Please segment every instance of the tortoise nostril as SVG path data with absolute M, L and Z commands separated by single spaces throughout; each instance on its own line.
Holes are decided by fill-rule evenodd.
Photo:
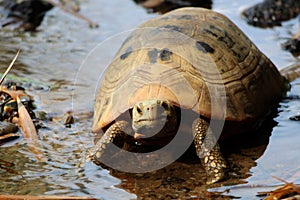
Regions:
M 138 113 L 138 114 L 142 114 L 142 112 L 141 108 L 137 107 L 137 109 L 136 109 Z
M 162 102 L 161 106 L 165 109 L 169 108 L 168 107 L 168 104 L 166 102 Z

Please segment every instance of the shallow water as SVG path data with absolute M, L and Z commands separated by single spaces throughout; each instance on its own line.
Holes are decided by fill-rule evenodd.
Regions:
M 203 184 L 203 171 L 198 163 L 176 163 L 155 173 L 137 176 L 107 171 L 92 163 L 87 163 L 83 168 L 79 167 L 86 149 L 93 145 L 93 134 L 90 133 L 92 117 L 80 118 L 79 113 L 92 111 L 97 85 L 105 68 L 130 30 L 142 22 L 153 17 L 157 14 L 148 14 L 146 10 L 129 0 L 99 1 L 82 0 L 81 5 L 81 13 L 100 24 L 100 28 L 90 29 L 87 24 L 57 9 L 50 11 L 36 33 L 26 33 L 9 30 L 1 30 L 0 37 L 0 64 L 2 72 L 8 65 L 18 49 L 21 48 L 21 54 L 11 73 L 25 78 L 44 87 L 40 90 L 29 89 L 28 93 L 34 97 L 37 110 L 42 110 L 54 116 L 62 116 L 71 109 L 80 120 L 70 129 L 65 129 L 61 120 L 44 122 L 47 128 L 39 130 L 42 145 L 48 159 L 47 163 L 38 163 L 26 144 L 25 140 L 20 139 L 0 147 L 0 166 L 6 166 L 6 170 L 0 167 L 0 194 L 67 195 L 91 196 L 102 199 L 134 199 L 138 197 L 151 197 L 162 198 L 167 194 L 171 198 L 183 197 L 190 198 L 202 197 L 209 198 L 211 194 Z M 258 191 L 270 190 L 266 187 L 281 183 L 270 176 L 276 176 L 296 183 L 300 182 L 299 152 L 300 144 L 299 122 L 289 120 L 290 116 L 299 114 L 300 106 L 299 100 L 284 100 L 280 107 L 281 113 L 274 119 L 278 123 L 274 128 L 268 144 L 243 150 L 242 155 L 230 154 L 230 163 L 239 169 L 240 174 L 225 183 L 230 186 L 217 186 L 208 190 L 221 192 L 229 188 L 230 192 L 223 195 L 239 197 L 246 199 L 255 199 Z M 212 8 L 226 15 L 237 24 L 276 65 L 279 69 L 297 61 L 294 57 L 280 48 L 280 44 L 298 28 L 298 23 L 296 19 L 283 23 L 283 26 L 270 29 L 261 29 L 249 26 L 241 18 L 240 14 L 241 10 L 260 1 L 227 1 L 215 0 Z M 294 81 L 292 94 L 299 94 L 300 90 L 299 86 Z M 254 155 L 253 151 L 262 152 Z

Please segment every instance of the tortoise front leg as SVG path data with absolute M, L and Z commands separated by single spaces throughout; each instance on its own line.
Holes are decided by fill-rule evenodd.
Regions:
M 126 121 L 117 121 L 109 127 L 101 138 L 92 148 L 88 149 L 87 155 L 86 156 L 86 160 L 87 162 L 92 160 L 93 161 L 97 163 L 99 159 L 104 153 L 110 143 L 117 142 L 124 144 L 126 143 L 126 137 L 128 137 L 127 133 L 131 133 L 131 128 L 128 122 Z
M 227 168 L 225 160 L 223 157 L 218 144 L 215 140 L 212 130 L 209 127 L 209 123 L 201 118 L 198 118 L 193 122 L 192 129 L 194 137 L 194 141 L 196 149 L 196 152 L 198 156 L 201 160 L 202 165 L 203 165 L 208 176 L 207 183 L 207 184 L 211 184 L 216 182 L 224 178 L 225 174 L 224 170 Z M 207 143 L 206 141 L 204 146 L 203 144 L 205 139 L 207 135 Z

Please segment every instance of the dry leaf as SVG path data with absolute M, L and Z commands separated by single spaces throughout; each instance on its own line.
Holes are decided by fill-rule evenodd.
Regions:
M 34 125 L 30 116 L 27 110 L 23 104 L 21 102 L 19 98 L 20 97 L 17 97 L 17 101 L 19 118 L 19 127 L 21 127 L 22 132 L 25 138 L 30 140 L 33 141 L 38 140 L 38 135 Z
M 290 183 L 282 179 L 272 176 L 275 178 L 285 183 L 283 186 L 278 188 L 273 191 L 266 192 L 262 192 L 259 194 L 265 194 L 269 195 L 263 200 L 269 200 L 280 199 L 284 196 L 290 195 L 294 195 L 296 193 L 300 194 L 300 186 L 293 184 L 295 183 Z
M 34 125 L 30 116 L 25 107 L 21 102 L 18 96 L 17 99 L 18 108 L 19 120 L 19 126 L 21 129 L 25 139 L 26 139 L 27 142 L 30 150 L 35 156 L 39 162 L 45 162 L 46 160 L 46 158 L 44 154 L 41 150 L 42 149 L 38 142 L 38 135 Z
M 28 144 L 30 150 L 35 156 L 39 162 L 41 162 L 46 161 L 45 156 L 40 150 L 42 149 L 38 142 L 38 135 L 34 125 L 30 116 L 27 110 L 20 100 L 20 97 L 26 95 L 23 90 L 8 90 L 7 87 L 1 85 L 7 75 L 11 69 L 19 54 L 20 50 L 19 50 L 7 69 L 1 78 L 0 83 L 0 92 L 6 93 L 7 94 L 12 98 L 17 101 L 19 118 L 18 122 L 24 137 L 26 140 Z M 3 137 L 13 136 L 9 134 L 5 136 Z
M 0 138 L 0 142 L 2 140 L 13 139 L 21 136 L 17 133 L 7 133 L 9 134 L 1 135 Z
M 0 86 L 0 92 L 6 93 L 7 94 L 13 99 L 16 101 L 17 101 L 17 97 L 27 96 L 24 92 L 23 90 L 10 90 L 6 88 L 8 87 L 4 86 Z

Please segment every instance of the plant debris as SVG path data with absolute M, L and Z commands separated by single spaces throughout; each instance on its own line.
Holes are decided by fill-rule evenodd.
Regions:
M 8 74 L 17 58 L 19 51 L 18 51 L 15 57 L 3 75 L 0 81 L 0 119 L 2 127 L 0 127 L 0 142 L 2 143 L 11 139 L 18 137 L 17 131 L 20 129 L 24 136 L 30 149 L 35 155 L 38 161 L 45 161 L 44 155 L 41 150 L 42 149 L 38 141 L 38 135 L 35 124 L 32 119 L 36 119 L 33 111 L 34 107 L 32 103 L 33 101 L 31 97 L 25 93 L 25 89 L 13 82 L 6 82 L 5 85 L 1 85 L 7 74 Z M 34 122 L 38 122 L 37 120 Z
M 298 57 L 300 54 L 300 29 L 298 29 L 298 31 L 294 34 L 293 34 L 291 38 L 290 38 L 285 42 L 281 44 L 281 47 L 285 50 L 289 51 L 294 57 Z
M 67 112 L 67 114 L 64 120 L 64 124 L 66 128 L 71 128 L 71 125 L 75 123 L 75 120 L 71 112 Z
M 264 196 L 269 195 L 263 200 L 277 200 L 285 198 L 288 199 L 300 199 L 299 197 L 300 193 L 300 185 L 297 185 L 291 182 L 291 183 L 288 182 L 277 177 L 274 177 L 275 179 L 280 180 L 280 181 L 285 183 L 286 184 L 272 191 L 263 192 L 259 192 L 258 195 L 259 196 Z
M 78 3 L 68 0 L 62 0 L 58 1 L 50 0 L 27 0 L 19 1 L 5 0 L 0 3 L 0 7 L 1 5 L 0 12 L 1 10 L 0 17 L 1 15 L 0 27 L 10 26 L 14 25 L 14 28 L 19 29 L 26 31 L 36 31 L 37 27 L 40 26 L 47 12 L 51 10 L 52 8 L 57 7 L 69 14 L 87 22 L 90 27 L 98 27 L 98 25 L 91 20 L 84 16 L 79 13 L 79 7 Z
M 55 6 L 72 15 L 75 17 L 76 17 L 87 22 L 91 28 L 95 28 L 99 26 L 99 25 L 88 18 L 84 16 L 79 13 L 78 14 L 79 8 L 75 9 L 77 8 L 70 9 L 62 4 L 60 3 L 58 3 L 52 0 L 47 0 L 47 2 L 54 6 Z M 68 0 L 67 2 L 69 2 Z

